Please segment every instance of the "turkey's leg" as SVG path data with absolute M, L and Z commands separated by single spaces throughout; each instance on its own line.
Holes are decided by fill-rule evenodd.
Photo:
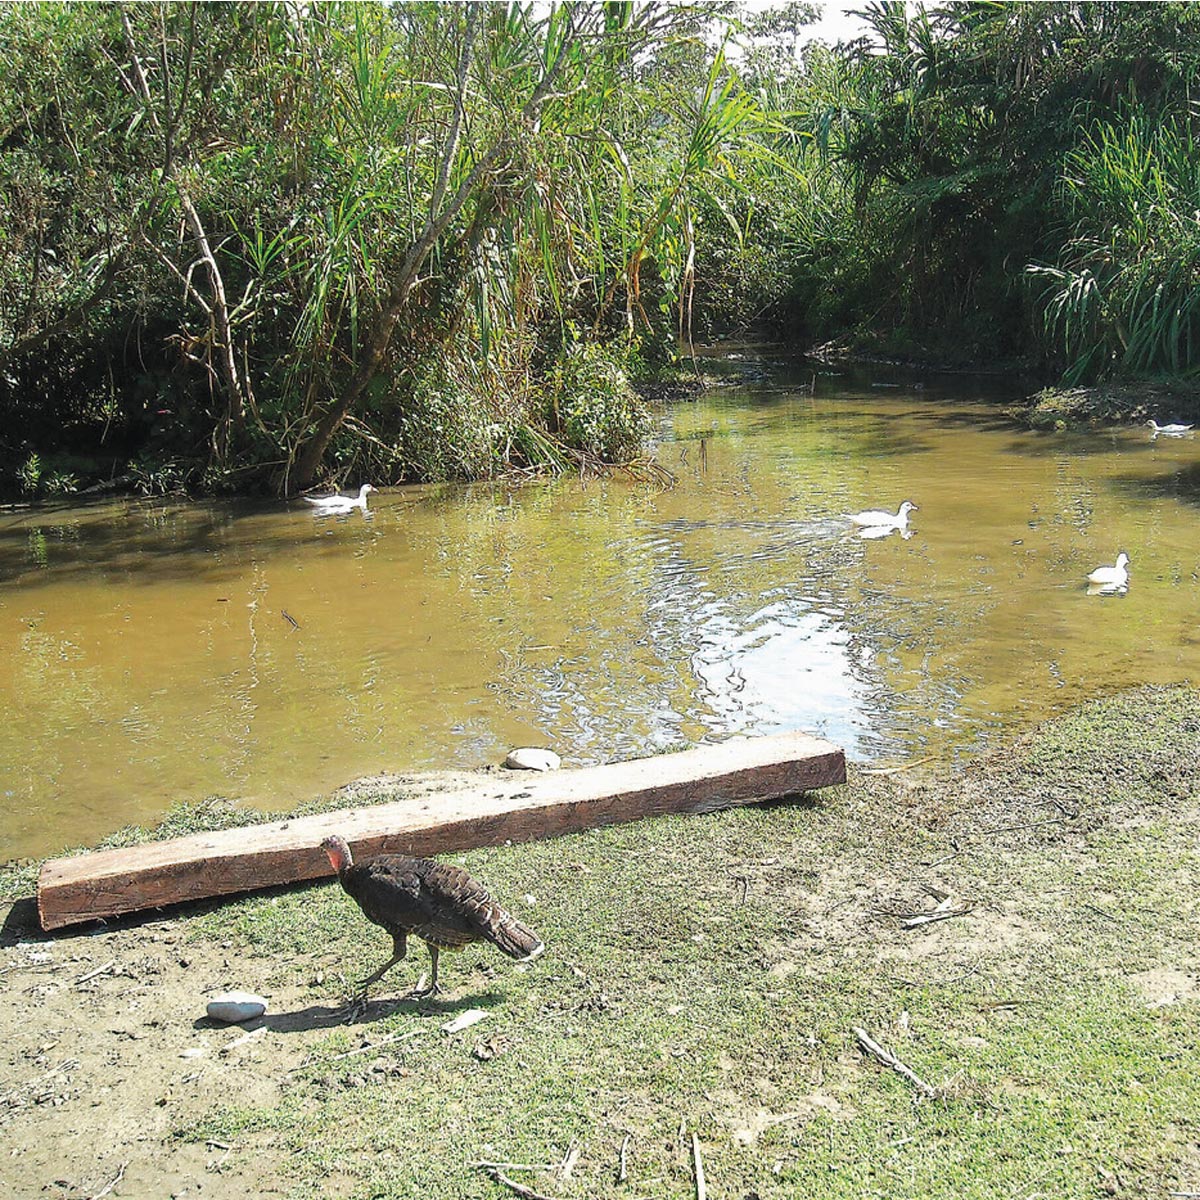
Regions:
M 431 981 L 428 987 L 423 989 L 414 989 L 409 995 L 414 998 L 422 998 L 432 995 L 442 994 L 442 990 L 437 983 L 439 955 L 439 950 L 437 946 L 429 944 L 429 948 L 431 959 Z
M 364 991 L 368 986 L 377 981 L 393 966 L 404 959 L 406 955 L 406 937 L 405 933 L 393 934 L 393 956 L 376 971 L 361 981 L 357 986 Z

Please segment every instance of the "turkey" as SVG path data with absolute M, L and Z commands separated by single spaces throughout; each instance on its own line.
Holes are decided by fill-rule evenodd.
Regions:
M 377 855 L 355 864 L 345 839 L 334 834 L 320 843 L 346 892 L 355 900 L 369 920 L 385 929 L 393 937 L 393 956 L 358 985 L 364 990 L 406 956 L 408 934 L 427 942 L 433 967 L 430 987 L 410 993 L 416 998 L 439 993 L 438 978 L 439 950 L 460 948 L 475 941 L 488 941 L 517 962 L 531 962 L 545 951 L 541 938 L 494 902 L 485 888 L 457 866 L 423 858 L 400 855 Z

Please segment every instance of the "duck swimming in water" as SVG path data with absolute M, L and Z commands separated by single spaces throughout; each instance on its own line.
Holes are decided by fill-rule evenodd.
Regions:
M 346 514 L 359 507 L 367 514 L 367 494 L 375 490 L 371 484 L 362 484 L 357 498 L 345 496 L 340 494 L 324 497 L 306 496 L 302 498 L 316 509 L 316 515 L 329 515 Z
M 1088 584 L 1108 588 L 1121 588 L 1126 586 L 1128 582 L 1128 567 L 1130 560 L 1126 552 L 1122 552 L 1118 555 L 1115 565 L 1098 567 L 1087 576 Z
M 849 515 L 849 520 L 859 526 L 873 528 L 897 528 L 902 529 L 907 525 L 908 515 L 911 511 L 919 511 L 919 507 L 910 501 L 906 500 L 900 506 L 898 512 L 894 514 L 883 510 L 869 510 Z

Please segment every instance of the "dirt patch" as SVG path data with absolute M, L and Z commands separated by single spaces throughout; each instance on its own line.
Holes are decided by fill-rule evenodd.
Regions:
M 1145 999 L 1148 1005 L 1155 1010 L 1186 1001 L 1200 999 L 1200 981 L 1195 974 L 1171 968 L 1160 967 L 1152 970 L 1135 973 L 1127 977 L 1129 981 Z
M 266 1106 L 277 1104 L 288 1072 L 337 1020 L 332 1008 L 312 1007 L 298 988 L 268 988 L 268 1016 L 243 1026 L 221 1026 L 205 1016 L 206 1001 L 214 992 L 255 986 L 263 965 L 238 959 L 220 946 L 184 944 L 180 936 L 181 920 L 168 920 L 86 935 L 20 941 L 3 953 L 0 997 L 11 1016 L 0 1065 L 0 1123 L 7 1149 L 3 1172 L 11 1196 L 91 1197 L 119 1175 L 123 1176 L 113 1195 L 244 1197 L 288 1188 L 269 1136 L 255 1135 L 237 1142 L 189 1142 L 174 1135 L 202 1120 L 229 1097 Z
M 740 1095 L 713 1095 L 714 1102 L 721 1108 L 721 1120 L 728 1126 L 733 1143 L 742 1146 L 754 1146 L 766 1132 L 786 1124 L 811 1122 L 818 1115 L 845 1120 L 850 1119 L 855 1114 L 833 1096 L 819 1092 L 811 1093 L 790 1099 L 788 1111 L 776 1111 L 764 1108 L 741 1110 L 744 1100 Z
M 172 1134 L 233 1092 L 269 1100 L 279 1085 L 264 1068 L 264 1038 L 235 1045 L 244 1030 L 218 1030 L 205 1016 L 206 993 L 221 989 L 239 975 L 220 952 L 180 948 L 173 921 L 89 936 L 16 943 L 2 958 L 0 994 L 9 1013 L 21 1016 L 9 1026 L 1 1065 L 0 1123 L 7 1146 L 5 1176 L 13 1195 L 91 1196 L 121 1175 L 115 1195 L 253 1195 L 276 1173 L 269 1146 L 256 1146 L 254 1154 L 233 1153 L 228 1146 L 204 1146 L 174 1139 Z

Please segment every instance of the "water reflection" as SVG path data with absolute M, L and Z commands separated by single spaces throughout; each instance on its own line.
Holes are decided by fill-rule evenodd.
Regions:
M 120 502 L 0 516 L 0 751 L 6 855 L 50 851 L 158 813 L 173 800 L 220 793 L 280 807 L 364 773 L 494 761 L 514 743 L 551 744 L 574 765 L 642 754 L 700 738 L 802 727 L 822 732 L 859 757 L 955 753 L 998 727 L 1028 721 L 1107 687 L 1196 676 L 1200 655 L 1195 623 L 1200 545 L 1195 523 L 1200 446 L 1194 439 L 1148 439 L 1142 429 L 1088 434 L 1020 433 L 978 385 L 961 379 L 879 389 L 835 379 L 773 368 L 767 384 L 726 388 L 664 415 L 659 457 L 679 478 L 667 492 L 616 480 L 375 492 L 369 511 L 316 520 L 308 505 Z M 1123 595 L 1089 598 L 1084 578 L 1125 546 L 1138 567 Z M 921 508 L 907 527 L 855 528 L 845 515 L 908 498 Z

